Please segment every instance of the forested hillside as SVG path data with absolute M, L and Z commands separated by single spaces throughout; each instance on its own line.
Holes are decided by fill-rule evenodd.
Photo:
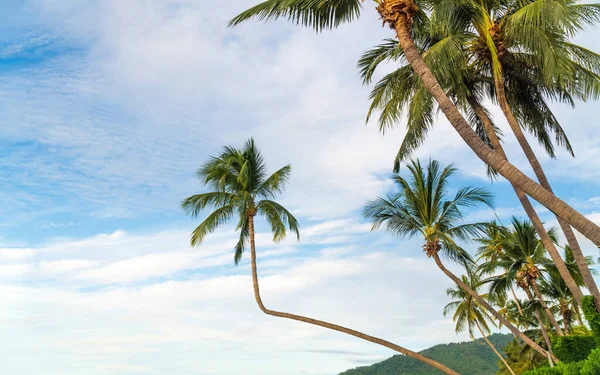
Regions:
M 498 358 L 482 338 L 469 342 L 445 344 L 438 345 L 422 351 L 420 353 L 439 362 L 464 375 L 494 375 L 498 370 Z M 346 371 L 339 375 L 438 375 L 443 373 L 423 363 L 409 357 L 396 355 L 388 359 L 370 366 L 361 367 Z M 513 335 L 493 334 L 489 338 L 500 352 L 513 339 Z

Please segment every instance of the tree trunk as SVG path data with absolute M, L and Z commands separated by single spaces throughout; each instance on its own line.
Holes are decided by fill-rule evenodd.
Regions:
M 561 299 L 559 303 L 560 305 L 561 313 L 563 320 L 563 330 L 566 336 L 570 334 L 571 316 L 571 311 L 568 304 L 565 300 Z
M 512 375 L 516 375 L 515 373 L 509 365 L 504 357 L 498 351 L 492 343 L 491 343 L 482 329 L 476 318 L 475 322 L 482 336 L 486 342 L 494 352 L 500 359 Z
M 383 346 L 410 357 L 425 363 L 449 375 L 461 375 L 444 365 L 422 355 L 382 339 L 362 333 L 358 331 L 334 324 L 298 315 L 271 310 L 266 308 L 261 299 L 258 280 L 256 256 L 254 223 L 252 215 L 249 218 L 249 231 L 251 255 L 251 259 L 252 277 L 255 299 L 261 311 L 268 315 L 294 320 L 322 327 L 343 333 Z
M 556 361 L 556 357 L 552 353 L 552 345 L 545 326 L 538 310 L 534 308 L 534 314 L 539 324 L 540 330 L 548 348 L 548 353 L 547 357 L 550 365 L 550 367 L 554 367 L 553 356 Z M 533 296 L 528 288 L 523 288 L 525 291 L 530 301 L 534 301 Z
M 583 322 L 582 315 L 580 311 L 580 305 L 575 305 L 574 307 L 574 311 L 577 321 L 580 326 L 585 327 L 585 323 Z
M 573 278 L 555 245 L 550 238 L 544 226 L 528 198 L 521 190 L 511 183 L 512 186 L 527 215 L 534 226 L 544 246 L 550 255 L 559 273 L 565 282 L 567 286 L 577 301 L 581 301 L 583 294 Z M 508 160 L 506 154 L 487 114 L 481 105 L 474 100 L 470 100 L 470 104 L 475 113 L 483 124 L 491 144 L 498 154 L 506 160 Z
M 494 77 L 497 98 L 501 108 L 515 136 L 535 174 L 541 186 L 549 192 L 554 193 L 542 167 L 525 136 L 509 105 L 505 91 L 505 86 L 501 75 Z M 559 224 L 572 251 L 578 267 L 583 277 L 585 283 L 592 296 L 594 296 L 597 308 L 600 310 L 600 292 L 588 266 L 571 226 L 558 216 L 557 217 Z M 577 298 L 578 304 L 582 298 Z
M 476 299 L 478 303 L 486 309 L 516 336 L 543 356 L 546 357 L 547 354 L 545 350 L 532 340 L 520 331 L 504 317 L 499 313 L 486 301 L 474 291 L 459 278 L 446 268 L 441 261 L 437 253 L 431 257 L 433 257 L 437 266 L 451 279 L 461 288 L 471 296 Z
M 524 314 L 519 301 L 514 290 L 513 286 L 511 284 L 510 287 L 513 297 L 513 299 L 518 309 L 520 315 L 523 316 L 524 316 Z
M 409 20 L 407 14 L 400 12 L 391 15 L 395 21 L 390 21 L 389 14 L 385 13 L 385 1 L 381 1 L 378 10 L 384 19 L 395 30 L 401 46 L 407 59 L 414 71 L 421 79 L 424 85 L 432 95 L 450 123 L 462 138 L 482 161 L 489 165 L 501 175 L 543 205 L 566 221 L 594 243 L 600 247 L 600 227 L 575 210 L 563 201 L 542 187 L 500 156 L 486 145 L 471 128 L 442 88 L 435 77 L 422 59 L 412 39 Z M 407 0 L 409 4 L 414 5 L 413 0 Z
M 560 336 L 565 336 L 560 326 L 556 320 L 554 315 L 549 309 L 543 298 L 543 297 L 537 285 L 537 282 L 535 278 L 530 278 L 529 280 L 532 288 L 536 297 L 540 303 L 541 306 L 549 320 L 550 324 L 552 325 L 556 332 Z

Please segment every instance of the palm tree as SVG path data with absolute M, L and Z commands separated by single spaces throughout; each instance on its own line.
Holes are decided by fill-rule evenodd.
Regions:
M 428 364 L 450 375 L 460 375 L 454 371 L 443 365 L 418 353 L 409 350 L 385 340 L 375 337 L 338 325 L 298 315 L 267 309 L 261 299 L 258 279 L 255 244 L 255 215 L 262 215 L 270 225 L 274 242 L 278 242 L 285 238 L 288 229 L 296 234 L 299 240 L 299 226 L 295 217 L 285 208 L 273 200 L 283 192 L 291 172 L 291 165 L 286 165 L 268 177 L 265 162 L 253 139 L 249 139 L 241 150 L 227 145 L 218 157 L 214 157 L 200 168 L 197 173 L 202 182 L 210 188 L 210 192 L 194 195 L 185 199 L 182 203 L 183 208 L 191 217 L 196 217 L 205 209 L 213 207 L 214 211 L 191 233 L 191 246 L 200 245 L 206 236 L 235 217 L 238 219 L 236 230 L 241 233 L 235 248 L 234 262 L 237 266 L 246 248 L 250 246 L 253 287 L 255 299 L 261 311 L 268 315 L 299 321 L 341 332 L 381 345 Z
M 512 375 L 516 375 L 513 370 L 487 337 L 490 333 L 489 325 L 494 323 L 491 318 L 468 293 L 459 286 L 455 288 L 448 288 L 445 293 L 455 300 L 445 306 L 443 312 L 444 316 L 454 312 L 453 319 L 456 323 L 455 331 L 458 333 L 467 329 L 471 339 L 476 338 L 473 331 L 475 326 L 486 342 L 502 362 Z M 479 293 L 479 289 L 482 284 L 472 273 L 469 277 L 463 275 L 461 278 L 462 282 L 467 285 L 484 299 L 486 299 L 488 295 Z
M 540 280 L 540 292 L 545 296 L 556 302 L 562 319 L 564 333 L 568 335 L 571 330 L 571 323 L 574 318 L 580 318 L 580 306 L 561 277 L 554 267 L 549 267 L 545 277 Z M 583 286 L 584 282 L 583 278 L 574 258 L 573 253 L 567 244 L 564 251 L 564 258 L 571 274 L 578 284 Z M 591 256 L 586 257 L 587 266 L 590 266 L 595 264 Z M 592 273 L 596 276 L 597 270 L 591 269 Z
M 455 16 L 452 23 L 441 22 L 435 11 L 433 17 L 420 19 L 427 26 L 415 29 L 415 38 L 424 60 L 450 95 L 483 140 L 502 157 L 508 160 L 494 126 L 486 110 L 481 103 L 484 97 L 495 90 L 493 79 L 487 71 L 483 70 L 489 54 L 482 53 L 481 49 L 485 44 L 477 34 L 465 29 L 468 21 L 457 22 Z M 550 110 L 545 97 L 561 99 L 574 105 L 567 88 L 586 99 L 585 93 L 597 93 L 600 82 L 599 76 L 592 72 L 579 69 L 578 74 L 586 78 L 565 88 L 554 83 L 550 84 L 539 77 L 543 75 L 525 56 L 517 51 L 511 53 L 511 59 L 503 58 L 510 68 L 505 70 L 510 79 L 508 89 L 510 106 L 517 109 L 516 114 L 520 123 L 525 124 L 545 148 L 551 157 L 555 156 L 553 142 L 549 134 L 555 132 L 556 144 L 564 146 L 572 153 L 570 144 L 560 125 Z M 436 110 L 433 99 L 426 90 L 420 80 L 415 77 L 410 65 L 404 65 L 387 75 L 376 84 L 371 94 L 372 102 L 367 121 L 375 109 L 380 110 L 379 124 L 382 131 L 396 123 L 403 113 L 407 113 L 407 132 L 397 155 L 394 167 L 396 172 L 401 161 L 410 157 L 413 152 L 424 140 L 433 124 Z M 583 294 L 571 277 L 557 249 L 548 236 L 540 219 L 524 192 L 512 183 L 516 194 L 562 276 L 576 299 L 580 301 Z M 388 40 L 363 54 L 359 62 L 359 68 L 364 83 L 369 84 L 379 64 L 387 60 L 405 62 L 404 54 L 395 41 Z M 568 48 L 585 52 L 586 61 L 593 59 L 600 60 L 600 56 L 569 43 Z M 565 70 L 560 81 L 568 81 L 572 79 L 570 71 Z M 577 58 L 567 59 L 571 66 L 579 67 Z M 563 41 L 556 47 L 566 49 Z
M 531 289 L 558 335 L 564 335 L 553 314 L 548 307 L 542 294 L 539 289 L 537 281 L 546 270 L 553 267 L 552 261 L 545 257 L 545 250 L 533 226 L 530 222 L 522 221 L 514 216 L 511 221 L 512 225 L 511 230 L 505 238 L 503 242 L 503 251 L 504 255 L 500 258 L 483 265 L 483 269 L 489 272 L 493 268 L 499 268 L 507 271 L 501 275 L 493 277 L 495 281 L 492 285 L 492 290 L 505 289 L 514 282 L 519 286 L 528 294 Z M 548 231 L 553 235 L 554 230 Z M 530 299 L 534 299 L 532 295 Z
M 424 236 L 423 249 L 427 256 L 433 258 L 439 269 L 468 293 L 514 334 L 545 356 L 547 352 L 522 333 L 466 284 L 444 266 L 439 256 L 440 252 L 449 259 L 468 269 L 472 267 L 473 261 L 468 253 L 456 243 L 457 240 L 467 241 L 485 231 L 486 223 L 463 223 L 461 209 L 474 207 L 480 204 L 491 205 L 492 195 L 486 188 L 462 187 L 452 199 L 448 199 L 448 187 L 449 179 L 457 170 L 450 165 L 442 169 L 438 161 L 430 161 L 424 170 L 419 161 L 412 161 L 408 166 L 411 178 L 407 180 L 399 175 L 392 177 L 400 190 L 398 194 L 385 198 L 379 198 L 369 203 L 364 210 L 364 216 L 373 222 L 372 230 L 376 230 L 384 226 L 389 232 L 400 237 Z
M 438 7 L 441 17 L 447 17 L 455 24 L 460 17 L 463 23 L 467 21 L 465 31 L 471 32 L 472 38 L 466 41 L 467 48 L 482 70 L 486 70 L 493 79 L 495 97 L 542 187 L 552 193 L 551 186 L 539 161 L 522 131 L 522 125 L 529 126 L 526 120 L 532 116 L 519 117 L 521 108 L 510 106 L 516 97 L 531 102 L 535 99 L 527 88 L 532 86 L 523 85 L 523 79 L 543 81 L 547 85 L 554 86 L 563 94 L 557 98 L 573 103 L 572 96 L 585 100 L 598 97 L 600 89 L 600 55 L 571 43 L 568 38 L 583 28 L 600 20 L 600 4 L 582 4 L 574 0 L 560 1 L 541 0 L 512 3 L 508 6 L 497 2 L 473 0 L 457 2 L 444 1 L 445 7 Z M 561 217 L 557 216 L 559 224 L 565 235 L 588 287 L 600 309 L 600 293 L 571 227 Z M 563 136 L 557 132 L 557 142 L 569 144 Z
M 504 248 L 504 243 L 505 239 L 508 235 L 508 229 L 505 227 L 500 225 L 495 221 L 488 223 L 484 236 L 473 239 L 481 245 L 478 250 L 478 261 L 481 260 L 488 264 L 493 264 L 504 257 L 505 257 Z M 520 315 L 524 316 L 520 301 L 517 296 L 512 285 L 508 285 L 512 295 L 513 302 Z M 507 272 L 508 268 L 503 271 Z
M 406 59 L 427 90 L 433 97 L 451 124 L 463 139 L 481 160 L 533 198 L 565 220 L 600 247 L 600 228 L 590 220 L 534 181 L 494 151 L 473 131 L 456 106 L 448 96 L 422 58 L 411 34 L 413 24 L 424 12 L 414 0 L 376 0 L 377 10 L 384 22 L 394 30 Z M 335 28 L 341 24 L 352 21 L 360 16 L 363 0 L 267 0 L 238 15 L 230 21 L 229 26 L 234 26 L 253 18 L 271 20 L 283 17 L 297 24 L 301 24 L 319 31 Z M 425 8 L 432 4 L 425 0 L 419 1 Z

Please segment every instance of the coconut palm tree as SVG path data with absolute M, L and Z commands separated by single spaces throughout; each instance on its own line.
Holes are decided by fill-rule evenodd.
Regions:
M 522 221 L 514 216 L 511 221 L 511 229 L 503 242 L 503 256 L 482 266 L 483 271 L 489 272 L 496 268 L 508 271 L 493 277 L 491 290 L 495 291 L 504 290 L 514 282 L 523 289 L 526 293 L 530 293 L 530 287 L 543 310 L 558 335 L 564 335 L 553 314 L 550 310 L 538 286 L 538 280 L 546 270 L 553 267 L 551 260 L 545 257 L 545 250 L 531 222 Z M 555 230 L 551 230 L 552 236 Z
M 600 247 L 600 227 L 550 192 L 545 189 L 491 149 L 473 130 L 437 80 L 422 58 L 412 36 L 413 26 L 424 13 L 423 9 L 433 4 L 429 1 L 421 0 L 418 5 L 414 0 L 376 0 L 376 9 L 383 21 L 395 32 L 406 59 L 427 90 L 432 96 L 453 127 L 479 158 L 526 193 L 562 218 Z M 235 26 L 253 18 L 268 20 L 285 18 L 294 23 L 310 27 L 318 31 L 335 28 L 341 24 L 352 21 L 360 16 L 363 0 L 267 0 L 241 13 L 230 21 L 229 26 Z
M 461 210 L 475 207 L 480 204 L 492 206 L 492 195 L 486 188 L 462 187 L 452 199 L 448 195 L 449 178 L 457 171 L 452 166 L 442 167 L 438 161 L 430 161 L 424 170 L 419 161 L 413 161 L 407 165 L 410 172 L 410 179 L 406 179 L 397 174 L 393 178 L 399 189 L 398 193 L 385 198 L 379 198 L 368 203 L 364 210 L 364 216 L 373 222 L 373 231 L 383 227 L 396 236 L 403 237 L 422 236 L 424 240 L 423 250 L 429 258 L 433 258 L 439 269 L 468 293 L 514 334 L 545 356 L 546 351 L 522 333 L 500 314 L 486 301 L 449 270 L 445 266 L 440 258 L 440 254 L 468 269 L 473 266 L 473 261 L 468 253 L 455 241 L 466 241 L 484 233 L 487 223 L 464 223 Z
M 580 321 L 580 306 L 561 277 L 554 267 L 548 267 L 545 277 L 540 279 L 540 290 L 543 295 L 555 302 L 562 318 L 563 329 L 566 335 L 570 334 L 572 320 L 578 318 Z M 571 250 L 567 244 L 564 251 L 564 258 L 569 269 L 574 279 L 583 287 L 584 281 L 580 271 L 577 265 Z M 589 267 L 595 264 L 591 256 L 587 256 L 586 261 Z M 592 274 L 597 275 L 597 271 L 591 268 Z
M 515 373 L 503 357 L 487 337 L 490 333 L 490 329 L 489 325 L 494 323 L 492 319 L 466 291 L 458 286 L 455 288 L 448 288 L 445 293 L 454 299 L 454 300 L 445 306 L 443 311 L 444 317 L 454 312 L 453 319 L 456 323 L 455 331 L 458 333 L 467 329 L 471 339 L 475 338 L 474 330 L 475 326 L 488 345 L 499 358 L 511 374 L 515 375 Z M 467 285 L 484 299 L 488 298 L 487 294 L 481 294 L 479 291 L 482 282 L 472 273 L 470 276 L 463 275 L 461 278 L 462 282 Z
M 250 249 L 253 286 L 255 299 L 261 311 L 268 315 L 304 322 L 351 335 L 386 347 L 428 364 L 450 375 L 460 375 L 448 367 L 422 355 L 382 339 L 339 325 L 294 314 L 272 310 L 265 307 L 260 294 L 256 256 L 255 231 L 255 216 L 260 215 L 270 224 L 274 243 L 285 239 L 288 230 L 292 231 L 299 240 L 299 224 L 295 217 L 285 208 L 273 199 L 283 192 L 291 172 L 291 165 L 286 165 L 268 177 L 265 162 L 253 139 L 249 139 L 241 149 L 230 146 L 225 147 L 220 155 L 212 158 L 198 170 L 198 177 L 211 191 L 186 198 L 182 203 L 183 208 L 191 217 L 196 217 L 204 210 L 210 208 L 214 209 L 191 234 L 191 246 L 199 246 L 206 236 L 237 216 L 236 230 L 241 234 L 235 247 L 234 260 L 237 266 L 248 245 Z

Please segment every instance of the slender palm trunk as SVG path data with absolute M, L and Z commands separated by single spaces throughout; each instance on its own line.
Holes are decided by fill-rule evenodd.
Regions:
M 425 363 L 449 375 L 461 375 L 444 365 L 420 354 L 404 348 L 385 340 L 354 330 L 341 326 L 323 321 L 302 316 L 273 310 L 266 308 L 261 299 L 258 280 L 256 256 L 255 243 L 254 221 L 252 215 L 249 218 L 249 231 L 251 255 L 251 259 L 252 277 L 255 299 L 261 311 L 268 315 L 294 320 L 318 326 L 350 335 L 388 348 Z
M 515 373 L 509 365 L 504 357 L 498 351 L 492 343 L 491 343 L 482 329 L 478 321 L 475 318 L 475 322 L 482 336 L 486 342 L 494 352 L 500 359 L 512 375 L 516 375 Z
M 522 311 L 521 305 L 517 297 L 514 289 L 512 285 L 510 285 L 510 289 L 512 293 L 513 297 L 513 299 L 521 316 L 524 316 L 523 309 Z
M 575 305 L 574 307 L 574 311 L 577 321 L 580 326 L 585 326 L 584 321 L 583 323 L 582 315 L 580 311 L 580 307 L 579 305 Z
M 486 301 L 474 291 L 459 278 L 446 268 L 441 261 L 438 254 L 434 254 L 433 257 L 437 266 L 451 279 L 470 295 L 478 301 L 478 303 L 486 309 L 516 336 L 522 340 L 533 349 L 545 357 L 547 356 L 547 352 L 541 347 L 523 333 L 518 330 L 515 326 L 499 313 Z
M 530 278 L 530 284 L 534 292 L 534 293 L 546 315 L 550 323 L 553 327 L 559 336 L 564 336 L 564 333 L 560 326 L 556 320 L 554 315 L 549 309 L 537 285 L 537 282 L 535 278 Z
M 462 138 L 482 161 L 489 165 L 501 175 L 514 184 L 541 204 L 559 216 L 600 247 L 600 228 L 590 220 L 534 181 L 487 146 L 477 135 L 469 125 L 454 104 L 446 94 L 433 74 L 422 59 L 415 45 L 410 32 L 412 14 L 416 5 L 413 0 L 393 1 L 381 0 L 377 9 L 383 20 L 391 26 L 395 31 L 406 58 L 415 72 L 421 79 L 424 85 L 432 95 L 450 123 Z
M 567 286 L 577 301 L 581 301 L 583 294 L 573 278 L 555 245 L 549 236 L 542 222 L 525 193 L 511 183 L 512 186 L 527 215 L 534 226 L 544 246 L 548 252 Z M 504 159 L 508 160 L 506 154 L 487 114 L 483 108 L 475 101 L 469 102 L 475 113 L 483 124 L 489 139 L 492 146 Z
M 571 311 L 569 307 L 567 302 L 565 300 L 561 299 L 559 303 L 560 305 L 561 313 L 563 320 L 563 330 L 566 336 L 570 334 L 571 316 Z
M 511 109 L 506 97 L 505 87 L 501 73 L 500 76 L 494 76 L 495 84 L 498 101 L 503 112 L 508 122 L 531 166 L 541 186 L 549 192 L 553 192 L 549 182 L 541 165 L 525 136 L 518 122 Z M 572 251 L 578 267 L 583 277 L 585 284 L 595 299 L 596 305 L 600 311 L 600 292 L 586 262 L 585 257 L 582 252 L 580 246 L 570 225 L 557 215 L 557 219 L 562 230 Z
M 545 326 L 540 314 L 538 310 L 534 308 L 534 314 L 538 322 L 540 330 L 548 348 L 548 353 L 547 357 L 550 365 L 550 367 L 554 367 L 553 358 L 556 362 L 556 357 L 552 353 L 552 345 Z M 528 288 L 523 288 L 525 291 L 529 300 L 534 302 L 534 298 L 531 292 Z

